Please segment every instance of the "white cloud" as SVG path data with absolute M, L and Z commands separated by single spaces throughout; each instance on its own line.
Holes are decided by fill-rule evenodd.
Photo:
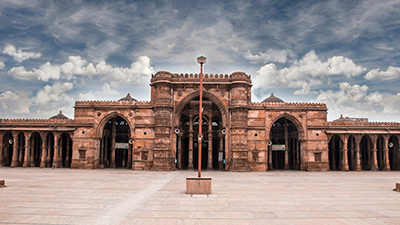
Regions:
M 28 59 L 33 58 L 39 58 L 41 55 L 41 53 L 27 52 L 25 52 L 20 49 L 17 50 L 13 45 L 7 45 L 4 49 L 2 53 L 11 56 L 13 56 L 13 59 L 16 61 L 21 62 Z
M 361 86 L 357 84 L 352 85 L 346 82 L 344 82 L 339 84 L 339 90 L 335 91 L 331 90 L 321 91 L 316 100 L 312 100 L 316 102 L 326 103 L 329 109 L 328 114 L 332 120 L 339 117 L 340 114 L 348 115 L 351 117 L 365 117 L 367 110 L 371 120 L 376 120 L 380 121 L 387 120 L 392 121 L 400 118 L 397 113 L 400 113 L 400 93 L 395 94 L 393 95 L 386 93 L 375 92 L 369 93 L 369 87 L 365 85 Z
M 395 67 L 389 66 L 387 70 L 385 71 L 380 71 L 380 69 L 374 69 L 368 72 L 364 77 L 365 79 L 370 80 L 392 80 L 400 78 L 400 69 L 399 67 Z
M 1 61 L 0 62 L 0 69 L 4 69 L 5 67 L 5 63 Z
M 31 101 L 27 98 L 17 94 L 10 91 L 7 91 L 0 94 L 0 111 L 6 114 L 25 114 L 30 113 L 29 107 L 32 105 Z
M 27 71 L 23 66 L 11 68 L 7 73 L 17 79 L 27 80 L 31 80 L 35 79 L 47 82 L 51 79 L 55 80 L 64 79 L 70 79 L 76 76 L 101 76 L 105 80 L 112 81 L 114 85 L 118 85 L 121 83 L 135 84 L 145 82 L 143 81 L 149 82 L 145 79 L 154 71 L 150 64 L 150 59 L 146 56 L 141 56 L 137 58 L 137 61 L 132 63 L 130 68 L 118 67 L 113 67 L 105 62 L 104 61 L 99 63 L 95 66 L 93 63 L 89 63 L 84 59 L 79 56 L 70 56 L 67 62 L 61 65 L 53 65 L 49 62 L 44 64 L 38 69 L 34 68 L 30 71 Z
M 339 75 L 352 76 L 356 76 L 366 69 L 358 66 L 350 59 L 340 56 L 335 56 L 324 62 L 320 60 L 314 51 L 309 51 L 301 60 L 297 61 L 289 68 L 278 69 L 275 64 L 271 63 L 265 65 L 260 68 L 257 75 L 254 80 L 254 88 L 270 87 L 272 86 L 296 88 L 301 88 L 294 93 L 297 94 L 307 94 L 312 93 L 310 88 L 320 85 L 330 79 L 329 76 Z
M 105 94 L 112 95 L 119 95 L 118 91 L 114 90 L 112 90 L 109 84 L 105 83 L 102 88 L 102 92 Z
M 82 100 L 80 101 L 87 100 L 96 100 L 96 98 L 94 94 L 92 92 L 94 91 L 90 91 L 86 93 L 80 93 L 78 97 L 78 100 Z
M 286 63 L 289 57 L 293 55 L 289 50 L 282 50 L 270 49 L 266 51 L 268 52 L 259 52 L 258 54 L 254 55 L 249 51 L 245 52 L 244 58 L 250 61 L 250 63 L 255 64 L 268 63 L 272 62 L 281 63 Z
M 38 111 L 37 109 L 36 114 L 42 117 L 50 117 L 56 115 L 59 111 L 63 111 L 64 114 L 73 115 L 73 106 L 75 102 L 73 98 L 69 96 L 69 95 L 65 93 L 73 88 L 73 84 L 68 82 L 62 83 L 57 83 L 52 86 L 46 85 L 42 90 L 37 93 L 35 105 L 38 106 Z
M 47 85 L 42 90 L 37 93 L 36 100 L 37 103 L 43 105 L 52 102 L 64 101 L 66 100 L 68 101 L 72 99 L 73 102 L 73 99 L 69 97 L 65 94 L 65 92 L 72 89 L 73 88 L 73 84 L 68 82 L 66 82 L 62 84 L 60 83 L 54 84 L 53 86 Z

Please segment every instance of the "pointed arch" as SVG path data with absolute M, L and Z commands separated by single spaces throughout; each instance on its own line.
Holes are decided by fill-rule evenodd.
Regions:
M 304 129 L 301 123 L 297 118 L 292 115 L 285 113 L 283 113 L 273 119 L 272 121 L 268 126 L 266 130 L 267 132 L 266 136 L 269 137 L 270 137 L 270 134 L 273 124 L 279 120 L 279 119 L 284 118 L 285 118 L 291 121 L 295 126 L 297 130 L 299 135 L 299 140 L 304 139 Z
M 221 100 L 216 96 L 210 92 L 203 90 L 203 97 L 205 97 L 212 101 L 217 107 L 221 113 L 222 121 L 223 126 L 226 127 L 227 123 L 227 112 L 226 108 Z M 175 109 L 175 115 L 177 115 L 178 116 L 175 122 L 176 126 L 179 124 L 179 116 L 186 105 L 193 99 L 199 96 L 200 96 L 200 92 L 201 91 L 197 90 L 193 92 L 184 97 L 179 103 Z
M 103 135 L 103 133 L 104 127 L 109 120 L 115 117 L 119 117 L 118 116 L 122 118 L 128 123 L 130 131 L 130 135 L 133 136 L 134 134 L 134 130 L 133 125 L 132 125 L 130 120 L 125 116 L 120 113 L 116 112 L 112 112 L 103 117 L 99 123 L 96 130 L 96 137 L 101 139 Z

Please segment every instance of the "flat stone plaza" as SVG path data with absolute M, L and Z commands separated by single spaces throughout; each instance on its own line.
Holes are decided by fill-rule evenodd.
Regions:
M 161 172 L 107 169 L 101 170 L 46 169 L 32 168 L 0 168 L 0 180 L 6 180 L 6 188 L 0 188 L 0 224 L 219 224 L 359 224 L 400 224 L 400 192 L 393 191 L 395 184 L 400 182 L 400 171 L 384 172 L 306 172 L 298 171 L 238 172 L 204 171 L 202 177 L 212 177 L 212 195 L 185 195 L 185 178 L 198 176 L 196 171 L 183 171 Z

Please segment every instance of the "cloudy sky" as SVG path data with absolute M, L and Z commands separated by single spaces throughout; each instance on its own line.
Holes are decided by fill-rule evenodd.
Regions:
M 400 121 L 400 0 L 346 1 L 314 1 L 274 0 L 254 1 L 247 0 L 207 1 L 69 1 L 1 0 L 0 8 L 0 118 L 48 118 L 62 110 L 68 117 L 73 118 L 73 105 L 76 100 L 117 100 L 129 93 L 138 100 L 150 100 L 149 76 L 157 71 L 164 70 L 176 73 L 198 73 L 199 69 L 195 58 L 202 54 L 208 58 L 205 68 L 206 73 L 230 74 L 235 71 L 243 71 L 252 76 L 253 84 L 252 101 L 258 102 L 269 96 L 271 92 L 289 102 L 322 102 L 328 105 L 328 120 L 333 120 L 342 115 L 352 117 L 367 117 L 372 121 Z

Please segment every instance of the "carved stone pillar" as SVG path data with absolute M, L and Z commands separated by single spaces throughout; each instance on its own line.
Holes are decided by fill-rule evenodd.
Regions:
M 22 167 L 23 162 L 24 158 L 22 157 L 24 157 L 25 147 L 24 149 L 25 145 L 24 140 L 22 138 L 18 137 L 18 166 L 21 167 Z
M 178 143 L 178 147 L 177 152 L 178 150 L 177 163 L 178 169 L 182 169 L 182 139 L 183 133 L 181 132 L 177 134 Z
M 284 122 L 284 130 L 285 146 L 285 162 L 284 169 L 287 170 L 289 169 L 289 154 L 288 156 L 289 148 L 288 150 L 289 145 L 288 140 L 289 142 L 288 137 L 288 131 L 287 120 L 285 117 Z
M 133 149 L 132 144 L 129 144 L 128 153 L 126 154 L 128 154 L 127 159 L 128 157 L 127 168 L 133 169 L 132 168 L 132 161 Z M 127 142 L 129 143 L 129 141 Z
M 114 168 L 116 167 L 115 160 L 115 145 L 116 141 L 115 143 L 116 135 L 116 118 L 113 118 L 112 123 L 112 132 L 111 149 L 111 166 L 109 167 Z
M 31 146 L 29 144 L 29 139 L 30 135 L 29 134 L 25 132 L 24 135 L 25 139 L 24 148 L 25 153 L 24 154 L 24 161 L 22 167 L 24 167 L 25 168 L 30 166 L 30 162 L 31 156 L 30 158 L 31 153 L 30 148 Z
M 60 151 L 59 140 L 58 142 L 59 138 L 58 139 L 59 134 L 58 133 L 54 133 L 54 150 L 53 163 L 52 168 L 59 168 L 60 166 Z
M 212 140 L 213 136 L 212 131 L 212 115 L 210 112 L 209 117 L 208 126 L 208 160 L 207 169 L 213 169 L 213 165 L 212 150 Z
M 193 169 L 193 137 L 194 136 L 193 132 L 193 116 L 191 113 L 189 116 L 189 147 L 188 152 L 189 150 L 188 159 L 188 169 Z
M 223 170 L 223 150 L 224 152 L 223 145 L 223 136 L 225 136 L 221 133 L 219 133 L 219 136 L 218 134 L 220 142 L 219 147 L 218 163 L 219 170 Z
M 300 146 L 300 140 L 296 139 L 296 143 L 297 155 L 297 164 L 296 169 L 299 170 L 301 169 L 301 160 L 300 153 L 301 155 Z
M 37 146 L 37 144 L 35 140 L 36 139 L 31 137 L 29 143 L 30 158 L 29 162 L 30 160 L 30 167 L 35 167 L 35 150 Z
M 272 146 L 268 146 L 268 168 L 269 170 L 273 170 L 272 155 Z
M 105 150 L 104 154 L 105 152 L 104 157 L 105 155 L 104 161 L 105 167 L 109 167 L 110 166 L 109 157 L 110 159 L 109 154 L 108 148 L 109 144 L 108 146 L 109 137 L 109 133 L 107 133 L 105 137 L 105 147 L 104 152 Z
M 44 168 L 45 166 L 46 155 L 47 151 L 47 147 L 46 142 L 47 144 L 47 138 L 45 134 L 46 133 L 41 133 L 40 135 L 42 140 L 42 144 L 41 149 L 42 152 L 41 155 L 40 168 Z
M 47 152 L 46 156 L 46 160 L 45 165 L 46 163 L 47 167 L 52 167 L 51 163 L 50 165 L 51 159 L 51 147 L 52 149 L 51 140 L 52 142 L 51 138 L 48 138 L 47 141 L 47 148 L 46 152 Z M 53 153 L 55 152 L 54 147 L 53 145 Z
M 342 167 L 342 171 L 349 171 L 348 158 L 348 136 L 344 136 L 343 139 L 345 140 L 343 140 L 344 142 L 342 150 L 343 158 Z
M 374 171 L 376 167 L 377 168 L 379 169 L 377 162 L 377 153 L 378 145 L 377 147 L 378 143 L 376 135 L 374 138 L 373 136 L 373 144 L 372 155 L 372 159 L 371 170 Z
M 18 136 L 16 132 L 12 132 L 13 138 L 13 153 L 12 158 L 11 167 L 17 167 L 18 165 Z
M 360 143 L 361 139 L 360 137 L 356 137 L 355 140 L 355 168 L 354 170 L 359 171 L 361 171 L 360 158 Z
M 66 149 L 65 163 L 65 167 L 70 167 L 70 153 L 71 149 L 70 142 L 70 138 L 67 138 Z
M 384 136 L 384 141 L 383 152 L 384 166 L 383 170 L 385 171 L 389 171 L 392 169 L 390 168 L 389 153 L 388 145 L 389 139 L 391 137 L 387 136 Z
M 100 150 L 99 155 L 99 166 L 100 168 L 104 168 L 104 157 L 105 141 L 105 137 L 104 134 L 101 140 Z

